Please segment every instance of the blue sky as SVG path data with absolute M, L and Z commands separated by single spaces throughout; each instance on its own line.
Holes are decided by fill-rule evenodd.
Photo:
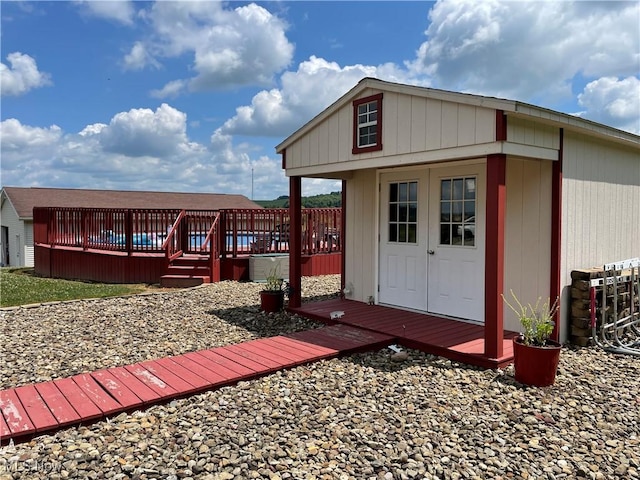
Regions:
M 398 82 L 519 100 L 582 117 L 640 134 L 640 2 L 551 2 L 448 0 L 441 2 L 195 2 L 61 1 L 49 2 L 1 1 L 1 185 L 165 191 L 189 191 L 250 194 L 253 169 L 254 199 L 271 199 L 288 193 L 288 183 L 273 147 L 367 76 Z M 336 182 L 304 179 L 303 190 L 308 195 L 340 189 Z

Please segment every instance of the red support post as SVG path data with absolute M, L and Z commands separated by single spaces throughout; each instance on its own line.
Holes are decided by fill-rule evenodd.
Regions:
M 499 358 L 503 356 L 503 342 L 504 332 L 503 321 L 504 309 L 502 295 L 504 287 L 504 231 L 506 204 L 506 154 L 494 154 L 487 157 L 486 171 L 487 175 L 486 200 L 486 235 L 485 258 L 485 325 L 484 329 L 485 341 L 485 356 L 491 358 Z
M 560 273 L 561 257 L 562 205 L 563 160 L 564 129 L 559 128 L 559 145 L 558 160 L 553 162 L 552 173 L 552 214 L 551 249 L 550 270 L 551 274 L 550 283 L 550 301 L 553 302 L 556 298 L 560 299 L 562 286 Z M 561 315 L 560 309 L 558 309 L 555 314 L 554 320 L 555 324 L 551 338 L 556 341 L 559 341 L 560 333 L 559 326 Z
M 346 204 L 347 196 L 346 198 L 347 180 L 342 180 L 341 203 L 340 228 L 339 240 L 340 244 L 339 247 L 341 251 L 341 281 L 340 296 L 344 298 L 344 291 L 346 284 L 346 279 L 345 275 L 346 265 L 345 236 L 346 230 Z
M 296 308 L 301 306 L 301 277 L 302 272 L 301 249 L 302 233 L 301 194 L 301 177 L 295 176 L 290 178 L 290 233 L 289 237 L 290 245 L 290 251 L 289 282 L 292 289 L 289 298 L 289 307 Z

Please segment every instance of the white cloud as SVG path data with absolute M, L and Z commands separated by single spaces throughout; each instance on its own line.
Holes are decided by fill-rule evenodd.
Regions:
M 75 3 L 79 5 L 85 14 L 114 21 L 126 25 L 132 25 L 135 12 L 135 10 L 132 2 L 127 0 L 77 0 Z
M 55 150 L 62 136 L 62 130 L 56 125 L 45 128 L 33 127 L 24 125 L 17 119 L 11 118 L 0 122 L 0 150 L 2 161 L 2 185 L 35 185 L 39 183 L 33 183 L 38 176 L 42 175 L 41 181 L 48 182 L 45 164 Z
M 252 161 L 250 154 L 256 150 L 254 146 L 243 144 L 233 147 L 230 137 L 217 135 L 208 146 L 190 140 L 186 133 L 186 114 L 164 103 L 154 111 L 149 109 L 134 109 L 117 114 L 107 123 L 94 123 L 86 126 L 77 133 L 65 133 L 58 127 L 41 128 L 24 125 L 15 119 L 4 120 L 0 125 L 0 144 L 2 160 L 2 185 L 13 185 L 88 188 L 237 193 L 249 197 L 251 193 L 251 170 L 253 166 L 255 181 L 254 190 L 255 198 L 270 199 L 288 193 L 288 182 L 280 166 L 280 158 L 262 156 Z
M 336 63 L 312 56 L 309 60 L 302 62 L 296 72 L 286 72 L 281 76 L 282 89 L 262 90 L 254 96 L 250 105 L 237 107 L 235 116 L 225 122 L 223 126 L 219 129 L 221 133 L 261 136 L 281 136 L 290 134 L 344 94 L 365 76 L 378 76 L 378 69 L 372 66 L 356 65 L 342 68 Z
M 183 80 L 175 80 L 168 83 L 161 89 L 157 90 L 152 90 L 149 95 L 154 98 L 173 98 L 177 96 L 183 92 L 187 86 L 187 82 Z
M 56 143 L 61 138 L 61 129 L 56 125 L 46 128 L 33 127 L 22 125 L 20 121 L 14 118 L 10 118 L 1 122 L 0 137 L 0 141 L 3 151 L 15 151 L 32 148 L 47 148 Z
M 147 50 L 145 46 L 142 42 L 136 42 L 128 54 L 124 57 L 123 62 L 125 70 L 141 70 L 148 66 L 155 68 L 160 68 L 160 64 Z
M 105 151 L 122 154 L 131 157 L 149 156 L 162 157 L 174 155 L 179 148 L 184 148 L 187 143 L 186 128 L 186 114 L 177 110 L 167 104 L 163 104 L 154 111 L 150 109 L 133 109 L 127 112 L 121 112 L 114 116 L 109 124 L 98 132 L 99 141 Z
M 204 91 L 249 85 L 265 85 L 273 82 L 273 76 L 288 66 L 292 59 L 294 47 L 285 36 L 286 24 L 261 6 L 251 4 L 230 10 L 224 8 L 223 4 L 216 2 L 156 2 L 150 10 L 143 12 L 143 16 L 151 25 L 153 33 L 150 39 L 136 44 L 124 63 L 139 66 L 148 64 L 150 58 L 175 57 L 185 54 L 193 54 L 192 70 L 197 73 L 190 79 L 176 79 L 159 89 L 153 90 L 154 97 L 173 96 L 184 91 Z
M 579 115 L 581 116 L 602 123 L 610 125 L 616 125 L 620 128 L 640 135 L 640 80 L 635 77 L 629 77 L 620 80 L 614 77 L 603 77 L 586 85 L 584 92 L 578 95 L 578 104 L 587 109 Z
M 16 96 L 24 94 L 32 89 L 41 87 L 51 85 L 50 75 L 39 71 L 35 60 L 28 55 L 17 52 L 12 52 L 7 57 L 8 62 L 12 67 L 7 67 L 4 63 L 0 63 L 0 90 L 2 95 Z
M 431 22 L 426 32 L 427 40 L 418 49 L 415 60 L 406 64 L 416 74 L 430 75 L 434 83 L 441 88 L 494 95 L 551 106 L 556 99 L 571 97 L 572 78 L 580 74 L 588 77 L 636 75 L 640 59 L 640 29 L 636 26 L 640 15 L 640 2 L 523 2 L 453 0 L 437 2 L 428 15 Z

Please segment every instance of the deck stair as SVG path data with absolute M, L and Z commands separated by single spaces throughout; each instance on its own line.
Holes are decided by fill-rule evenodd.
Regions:
M 209 256 L 207 255 L 199 255 L 185 254 L 170 262 L 166 274 L 162 276 L 160 283 L 162 287 L 173 288 L 185 288 L 199 285 L 211 282 L 212 275 Z

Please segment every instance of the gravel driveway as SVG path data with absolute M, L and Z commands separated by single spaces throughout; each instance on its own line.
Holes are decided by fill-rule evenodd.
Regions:
M 511 368 L 501 371 L 482 370 L 411 350 L 407 362 L 393 362 L 387 350 L 318 362 L 137 412 L 35 438 L 30 442 L 0 448 L 0 480 L 14 478 L 141 479 L 348 479 L 601 478 L 640 479 L 640 358 L 607 354 L 595 349 L 577 349 L 564 347 L 556 385 L 543 389 L 522 387 L 513 380 Z M 188 290 L 112 299 L 82 301 L 1 312 L 0 365 L 2 388 L 175 354 L 318 326 L 315 322 L 283 314 L 267 316 L 257 311 L 259 284 L 224 282 Z M 304 278 L 303 296 L 335 295 L 339 287 L 339 276 Z

